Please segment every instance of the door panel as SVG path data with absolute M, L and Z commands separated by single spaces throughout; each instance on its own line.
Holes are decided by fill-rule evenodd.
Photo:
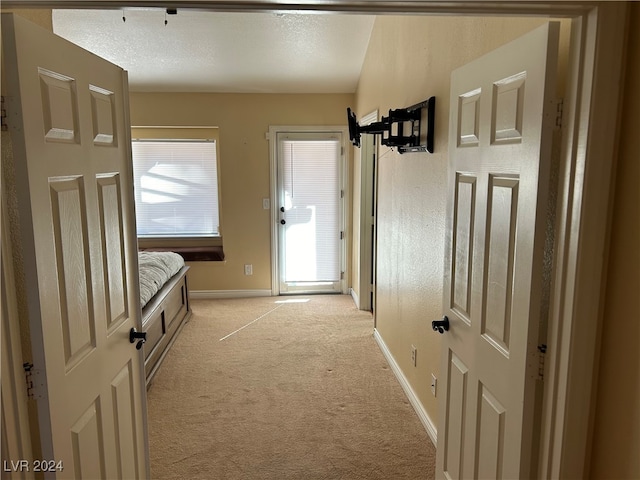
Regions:
M 471 279 L 472 267 L 476 188 L 476 177 L 457 173 L 453 226 L 453 250 L 455 254 L 452 270 L 451 295 L 453 302 L 452 306 L 465 321 L 469 322 L 470 312 Z
M 98 195 L 98 205 L 102 238 L 103 251 L 105 251 L 103 269 L 106 300 L 107 326 L 110 333 L 129 317 L 128 308 L 126 267 L 125 263 L 124 228 L 122 213 L 120 178 L 119 174 L 110 173 L 97 175 Z
M 86 224 L 87 214 L 81 177 L 71 178 L 49 178 L 54 236 L 55 257 L 58 267 L 58 301 L 66 363 L 66 371 L 70 370 L 92 352 L 96 345 L 95 320 L 92 301 L 94 297 L 89 272 L 91 267 Z
M 73 461 L 74 469 L 79 478 L 105 478 L 105 471 L 104 466 L 106 461 L 105 454 L 101 439 L 104 435 L 101 418 L 99 401 L 97 400 L 89 406 L 89 407 L 71 427 L 70 431 L 73 444 Z
M 477 478 L 502 478 L 502 464 L 503 466 L 505 409 L 498 400 L 494 397 L 486 386 L 480 384 L 479 394 L 478 419 L 478 427 L 477 438 L 475 448 L 476 455 L 475 462 L 477 466 Z
M 126 71 L 18 17 L 2 14 L 3 53 L 7 68 L 9 126 L 14 146 L 15 172 L 22 257 L 18 265 L 29 287 L 25 301 L 28 311 L 34 370 L 40 379 L 36 394 L 43 458 L 62 462 L 64 470 L 57 472 L 57 478 L 146 478 L 147 472 L 144 409 L 145 396 L 142 353 L 128 339 L 129 329 L 141 327 L 137 276 L 137 245 L 135 235 L 131 162 L 127 145 L 129 136 Z
M 111 383 L 111 393 L 114 400 L 113 407 L 113 416 L 115 420 L 115 434 L 118 471 L 118 478 L 135 478 L 139 468 L 139 464 L 138 453 L 136 447 L 136 427 L 135 406 L 131 401 L 135 397 L 133 393 L 135 390 L 135 375 L 132 374 L 132 364 L 130 361 L 117 375 Z
M 460 359 L 452 352 L 450 352 L 448 364 L 447 385 L 447 396 L 450 400 L 446 407 L 444 430 L 444 435 L 446 435 L 447 441 L 445 445 L 445 450 L 442 454 L 444 465 L 444 470 L 452 478 L 461 478 L 462 464 L 463 459 L 462 454 L 464 445 L 463 444 L 465 436 L 465 416 L 467 409 L 466 403 L 469 398 L 467 394 L 468 386 L 468 369 Z
M 545 262 L 545 244 L 555 97 L 555 74 L 557 66 L 558 24 L 550 23 L 454 71 L 451 80 L 449 153 L 450 165 L 444 292 L 445 315 L 450 319 L 450 330 L 443 335 L 442 373 L 445 391 L 440 400 L 441 413 L 438 440 L 437 476 L 448 478 L 528 478 L 535 475 L 537 459 L 532 457 L 538 434 L 535 424 L 537 412 L 536 391 L 542 387 L 538 369 L 539 326 L 545 319 L 543 270 Z
M 508 356 L 509 352 L 509 340 L 511 324 L 515 236 L 515 231 L 517 215 L 517 190 L 518 182 L 517 178 L 503 178 L 489 175 L 489 196 L 487 200 L 488 213 L 486 231 L 486 242 L 484 256 L 485 271 L 483 299 L 483 310 L 481 330 L 481 334 L 498 349 Z

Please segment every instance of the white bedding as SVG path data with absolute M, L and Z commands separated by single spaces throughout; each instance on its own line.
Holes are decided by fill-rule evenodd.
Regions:
M 153 296 L 161 289 L 163 285 L 181 269 L 184 265 L 184 260 L 179 254 L 171 252 L 139 252 L 139 261 L 140 293 L 141 307 L 144 307 Z

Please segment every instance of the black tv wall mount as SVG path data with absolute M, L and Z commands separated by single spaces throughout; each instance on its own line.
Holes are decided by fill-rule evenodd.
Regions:
M 390 147 L 397 147 L 399 153 L 414 152 L 425 152 L 434 153 L 434 132 L 435 98 L 432 96 L 427 100 L 403 109 L 389 110 L 389 116 L 382 117 L 381 121 L 362 126 L 358 124 L 355 113 L 349 108 L 347 108 L 350 139 L 354 146 L 360 147 L 360 137 L 362 133 L 371 134 L 381 134 L 381 144 Z

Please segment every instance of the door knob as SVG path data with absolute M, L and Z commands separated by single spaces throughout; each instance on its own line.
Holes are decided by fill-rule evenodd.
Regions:
M 281 219 L 280 222 L 282 225 L 286 224 L 286 220 L 285 219 Z
M 432 330 L 437 331 L 441 334 L 445 333 L 444 332 L 449 330 L 449 320 L 447 316 L 443 316 L 443 319 L 441 320 L 436 321 L 432 321 Z
M 129 333 L 129 337 L 130 343 L 135 343 L 136 339 L 140 339 L 139 340 L 136 345 L 136 350 L 140 350 L 146 341 L 147 332 L 137 332 L 135 328 L 132 327 Z
M 284 213 L 285 211 L 285 207 L 281 206 L 283 207 L 280 207 L 280 211 Z

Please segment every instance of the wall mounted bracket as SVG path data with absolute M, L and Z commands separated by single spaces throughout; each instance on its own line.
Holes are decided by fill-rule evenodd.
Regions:
M 354 146 L 360 147 L 360 137 L 361 133 L 382 135 L 381 141 L 382 145 L 398 148 L 398 153 L 415 152 L 425 152 L 434 153 L 434 129 L 435 107 L 435 97 L 432 96 L 427 100 L 403 109 L 390 110 L 387 117 L 382 117 L 381 121 L 362 126 L 358 124 L 355 113 L 349 108 L 347 110 L 350 139 Z

